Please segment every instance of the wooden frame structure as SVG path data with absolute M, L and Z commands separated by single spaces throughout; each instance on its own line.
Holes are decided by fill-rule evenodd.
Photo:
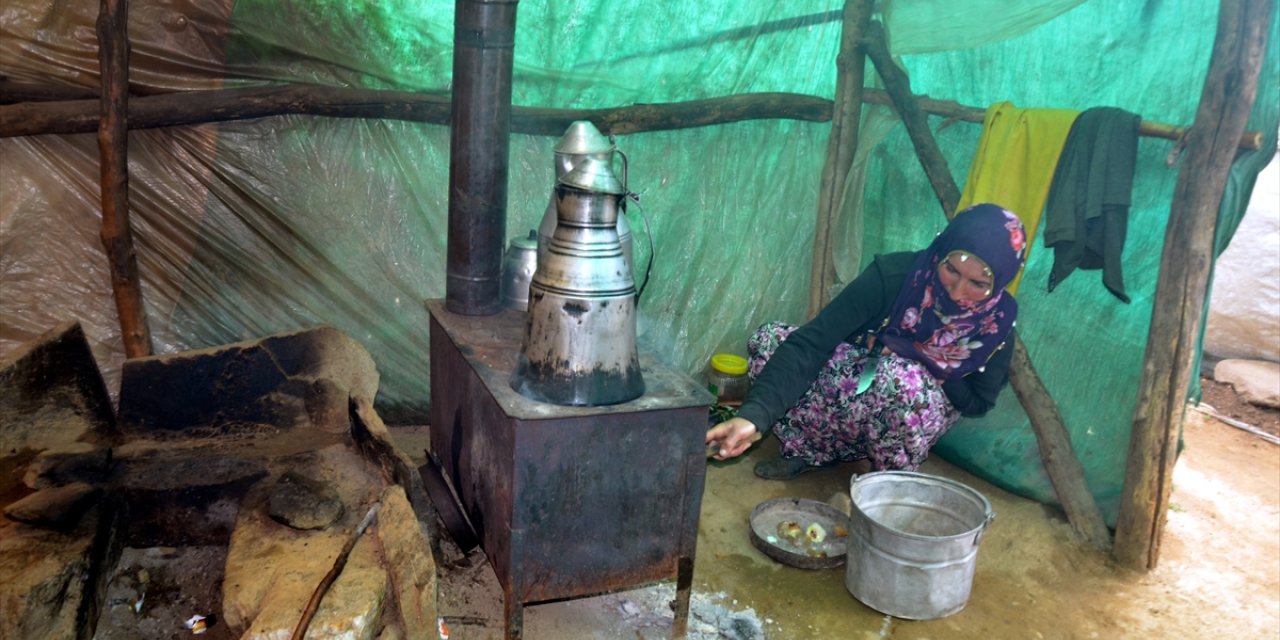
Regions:
M 1177 439 L 1207 284 L 1215 217 L 1233 155 L 1238 148 L 1258 149 L 1263 136 L 1243 130 L 1254 99 L 1272 5 L 1271 0 L 1221 0 L 1217 33 L 1210 67 L 1194 124 L 1188 128 L 1143 121 L 1139 134 L 1187 141 L 1173 200 L 1126 470 L 1125 495 L 1116 532 L 1114 556 L 1127 566 L 1150 569 L 1157 563 Z M 104 249 L 107 254 L 126 355 L 132 358 L 151 354 L 150 335 L 142 300 L 128 208 L 127 131 L 289 114 L 398 119 L 449 125 L 450 97 L 442 95 L 300 86 L 186 92 L 131 98 L 128 94 L 127 0 L 102 0 L 98 26 L 102 83 L 100 94 L 33 90 L 0 82 L 0 137 L 97 131 L 100 151 Z M 928 127 L 928 114 L 980 124 L 985 110 L 912 94 L 906 73 L 895 64 L 886 47 L 881 26 L 871 20 L 873 0 L 849 0 L 845 6 L 835 100 L 795 94 L 753 94 L 672 104 L 652 104 L 589 110 L 513 108 L 512 132 L 557 136 L 574 120 L 589 119 L 606 132 L 617 134 L 706 126 L 746 120 L 779 118 L 833 122 L 826 166 L 822 175 L 809 294 L 811 315 L 824 303 L 833 281 L 830 229 L 854 155 L 862 103 L 890 105 L 900 114 L 945 216 L 952 217 L 960 194 Z M 1090 493 L 1057 407 L 1033 367 L 1025 346 L 1015 335 L 1011 383 L 1035 430 L 1043 462 L 1073 529 L 1099 548 L 1111 548 L 1110 534 Z M 863 86 L 867 56 L 884 81 L 886 91 Z

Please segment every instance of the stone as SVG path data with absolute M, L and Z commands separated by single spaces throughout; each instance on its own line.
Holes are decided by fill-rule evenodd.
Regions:
M 361 640 L 373 640 L 383 624 L 382 619 L 388 604 L 387 575 L 381 566 L 375 543 L 370 536 L 362 536 L 353 549 L 341 573 L 325 593 L 304 637 Z M 324 546 L 325 553 L 316 555 L 305 572 L 296 573 L 275 572 L 272 585 L 242 639 L 247 640 L 271 640 L 289 638 L 314 590 L 331 566 L 349 531 L 333 536 L 336 546 Z M 317 549 L 305 553 L 316 553 Z
M 375 500 L 381 505 L 376 521 L 359 538 L 321 602 L 306 636 L 389 640 L 433 636 L 438 615 L 435 555 L 414 508 L 427 499 L 409 458 L 398 450 L 372 407 L 379 374 L 361 344 L 332 328 L 321 328 L 193 352 L 134 359 L 125 364 L 119 422 L 94 423 L 93 400 L 69 400 L 61 385 L 43 389 L 53 402 L 38 400 L 38 383 L 20 390 L 34 400 L 19 414 L 5 395 L 0 417 L 8 449 L 0 451 L 0 496 L 22 499 L 5 506 L 0 523 L 0 638 L 112 639 L 182 633 L 182 621 L 197 613 L 210 616 L 215 636 L 264 639 L 288 637 L 303 610 Z M 66 358 L 27 356 L 18 360 L 58 367 Z M 132 552 L 128 566 L 116 564 L 122 549 Z
M 64 531 L 74 529 L 80 519 L 97 498 L 101 495 L 101 489 L 85 483 L 79 482 L 63 486 L 41 489 L 5 507 L 3 511 L 4 515 L 13 520 L 27 524 Z
M 346 415 L 348 397 L 375 397 L 379 378 L 372 357 L 358 342 L 333 327 L 321 327 L 201 350 L 126 360 L 122 372 L 119 419 L 121 429 L 131 434 L 198 430 L 209 435 L 259 429 L 265 424 L 285 430 L 308 426 L 334 429 L 334 424 L 314 425 L 313 418 L 329 419 Z
M 368 513 L 367 498 L 376 497 L 380 506 L 375 520 L 356 543 L 342 571 L 322 600 L 307 637 L 389 638 L 433 636 L 438 615 L 436 567 L 429 543 L 402 486 L 386 486 L 371 467 L 349 448 L 331 446 L 307 463 L 308 475 L 332 479 L 332 489 L 348 504 L 362 504 L 358 514 L 349 508 L 329 529 L 301 530 L 282 525 L 266 514 L 274 484 L 264 481 L 247 495 L 230 544 L 223 583 L 223 617 L 232 628 L 246 629 L 243 638 L 286 638 L 321 580 L 330 569 L 345 543 Z M 365 494 L 369 486 L 385 486 L 375 497 Z
M 41 450 L 57 443 L 73 442 L 89 435 L 108 437 L 114 428 L 114 411 L 103 379 L 80 324 L 74 321 L 64 323 L 7 353 L 0 360 L 0 414 L 0 452 L 27 446 Z M 39 422 L 52 422 L 63 419 L 71 429 L 49 432 Z M 41 421 L 32 421 L 33 416 L 41 416 Z
M 433 636 L 439 615 L 437 604 L 437 569 L 429 543 L 402 487 L 392 485 L 384 493 L 373 534 L 378 537 L 386 557 L 384 564 L 390 572 L 392 589 L 398 603 L 401 619 L 406 636 L 412 638 Z
M 329 433 L 344 433 L 350 422 L 348 405 L 349 391 L 330 379 L 319 379 L 311 382 L 305 390 L 303 400 L 305 409 L 313 426 Z
M 129 508 L 128 538 L 130 546 L 147 547 L 225 544 L 230 538 L 241 500 L 250 487 L 268 476 L 267 461 L 253 456 L 253 448 L 235 449 L 215 441 L 203 442 L 203 446 L 157 446 L 153 443 L 138 441 L 116 448 L 119 484 Z
M 0 470 L 24 470 L 46 450 L 67 451 L 87 442 L 91 446 L 106 446 L 116 433 L 114 413 L 101 375 L 80 325 L 75 322 L 68 322 L 14 349 L 0 359 Z M 20 471 L 0 473 L 0 496 L 9 496 L 29 479 Z M 40 483 L 36 477 L 30 477 L 30 483 Z
M 1215 364 L 1213 375 L 1216 381 L 1230 384 L 1243 399 L 1255 405 L 1280 409 L 1280 363 L 1256 360 L 1228 359 Z
M 106 481 L 111 462 L 111 449 L 82 442 L 74 442 L 41 451 L 27 467 L 23 477 L 23 484 L 32 489 L 40 489 L 67 484 L 78 481 L 96 484 Z
M 279 605 L 267 602 L 268 598 L 289 603 L 296 615 L 302 611 L 310 597 L 311 592 L 328 570 L 343 544 L 343 535 L 339 528 L 320 531 L 302 531 L 290 528 L 269 518 L 256 492 L 251 492 L 241 509 L 229 545 L 222 588 L 223 618 L 231 628 L 246 629 L 266 610 Z
M 404 488 L 415 511 L 424 522 L 433 522 L 434 512 L 423 481 L 411 459 L 396 446 L 392 436 L 376 411 L 370 398 L 357 397 L 351 400 L 351 431 L 353 439 L 363 454 L 388 477 Z
M 105 573 L 95 568 L 113 565 L 122 545 L 119 501 L 92 485 L 109 472 L 109 445 L 116 435 L 114 410 L 103 379 L 79 322 L 62 324 L 0 357 L 0 471 L 0 496 L 26 496 L 6 506 L 0 522 L 0 638 L 46 638 L 90 640 L 105 591 Z
M 121 510 L 109 499 L 90 506 L 72 531 L 60 532 L 0 519 L 0 638 L 26 639 L 91 640 L 104 598 L 108 572 L 94 569 L 113 566 L 122 548 L 119 521 Z
M 366 514 L 369 505 L 379 494 L 370 494 L 370 487 L 383 487 L 385 482 L 355 449 L 339 444 L 302 456 L 277 460 L 280 475 L 304 465 L 308 476 L 324 478 L 345 504 L 354 506 L 328 529 L 303 531 L 278 523 L 268 515 L 268 504 L 274 479 L 264 479 L 249 489 L 243 499 L 230 539 L 222 589 L 223 617 L 230 627 L 247 630 L 242 638 L 286 637 L 323 576 L 330 570 L 342 546 Z M 370 539 L 366 534 L 356 546 L 344 570 L 317 613 L 312 629 L 347 628 L 356 637 L 363 637 L 370 615 L 382 616 L 389 581 L 376 553 L 364 555 Z M 356 580 L 355 575 L 366 571 L 371 562 L 376 568 L 378 578 L 364 577 L 358 579 L 369 591 L 343 591 L 348 599 L 341 607 L 328 605 L 343 580 Z
M 379 378 L 373 359 L 361 344 L 346 334 L 331 326 L 323 326 L 296 333 L 271 336 L 262 340 L 265 347 L 270 351 L 281 368 L 290 378 L 311 381 L 324 379 L 334 382 L 347 396 L 374 398 L 378 388 Z
M 402 640 L 406 638 L 419 637 L 407 635 L 404 631 L 392 626 L 387 626 L 378 637 L 378 640 Z
M 306 530 L 326 529 L 344 514 L 344 507 L 337 492 L 320 481 L 291 470 L 280 477 L 272 488 L 268 502 L 269 515 L 272 519 L 295 529 Z

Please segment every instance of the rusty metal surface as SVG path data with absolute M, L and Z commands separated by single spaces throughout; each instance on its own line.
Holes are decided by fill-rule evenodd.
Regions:
M 525 405 L 536 404 L 511 391 L 507 381 L 519 347 L 522 313 L 508 312 L 460 322 L 435 301 L 431 302 L 431 444 L 449 474 L 505 591 L 524 603 L 613 591 L 671 578 L 690 579 L 705 472 L 704 437 L 709 396 L 687 377 L 652 362 L 644 372 L 647 380 L 662 380 L 643 398 L 620 405 L 590 408 L 553 406 L 554 411 L 533 411 Z
M 429 496 L 448 533 L 455 543 L 464 553 L 470 551 L 478 545 L 479 541 L 471 524 L 465 513 L 446 473 L 433 452 L 427 451 L 427 463 L 419 467 L 418 472 Z
M 505 424 L 506 418 L 492 402 L 473 401 L 477 394 L 484 394 L 483 387 L 461 352 L 433 316 L 431 323 L 431 359 L 430 447 L 449 477 L 465 511 L 500 581 L 507 582 L 509 532 L 511 528 L 514 433 L 511 429 L 485 429 L 483 425 Z
M 607 422 L 583 418 L 515 422 L 513 428 L 520 434 L 515 465 L 517 498 L 512 525 L 512 563 L 522 571 L 515 581 L 524 588 L 518 591 L 526 602 L 580 595 L 642 584 L 675 575 L 685 527 L 689 524 L 681 507 L 696 494 L 700 503 L 702 484 L 687 477 L 686 467 L 690 457 L 705 459 L 689 434 L 702 438 L 706 413 L 681 416 L 671 411 L 612 415 Z M 695 434 L 687 426 L 701 422 Z

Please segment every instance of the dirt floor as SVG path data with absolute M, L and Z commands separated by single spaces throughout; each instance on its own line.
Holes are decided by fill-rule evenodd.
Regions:
M 1241 400 L 1230 384 L 1215 381 L 1211 379 L 1202 377 L 1200 381 L 1202 390 L 1201 407 L 1207 409 L 1210 414 L 1215 413 L 1256 428 L 1273 436 L 1280 437 L 1280 409 L 1258 406 Z
M 997 516 L 981 541 L 967 607 L 956 615 L 933 621 L 907 621 L 878 613 L 852 597 L 845 585 L 846 569 L 804 570 L 777 564 L 751 546 L 746 518 L 754 506 L 771 497 L 790 496 L 824 501 L 847 492 L 851 470 L 840 468 L 807 474 L 789 482 L 766 482 L 752 476 L 753 462 L 777 454 L 771 438 L 740 463 L 709 467 L 702 509 L 688 637 L 700 640 L 719 638 L 807 639 L 812 638 L 984 639 L 993 638 L 1081 639 L 1217 637 L 1268 640 L 1280 639 L 1280 447 L 1252 433 L 1218 421 L 1200 411 L 1188 411 L 1184 453 L 1175 467 L 1174 486 L 1158 567 L 1150 572 L 1127 571 L 1078 540 L 1058 511 L 996 488 L 935 457 L 921 471 L 960 481 L 987 496 Z M 526 639 L 658 639 L 669 635 L 674 584 L 667 582 L 612 594 L 529 606 L 525 610 Z M 481 551 L 441 576 L 440 605 L 452 640 L 502 638 L 501 590 Z M 1241 407 L 1230 391 L 1206 385 L 1205 400 L 1219 413 L 1263 424 L 1280 417 L 1280 412 Z M 406 451 L 421 451 L 426 429 L 394 428 Z

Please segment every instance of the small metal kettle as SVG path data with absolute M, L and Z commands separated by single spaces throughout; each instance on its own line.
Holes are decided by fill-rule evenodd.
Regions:
M 554 193 L 558 222 L 530 283 L 527 323 L 522 348 L 511 381 L 512 388 L 530 399 L 559 405 L 594 406 L 622 403 L 641 396 L 645 390 L 636 348 L 635 283 L 622 252 L 617 229 L 619 205 L 626 192 L 606 161 L 586 157 L 557 182 Z
M 502 301 L 505 307 L 521 311 L 527 311 L 529 286 L 536 267 L 537 236 L 535 231 L 530 230 L 527 237 L 515 237 L 511 239 L 509 247 L 504 257 L 500 287 Z

